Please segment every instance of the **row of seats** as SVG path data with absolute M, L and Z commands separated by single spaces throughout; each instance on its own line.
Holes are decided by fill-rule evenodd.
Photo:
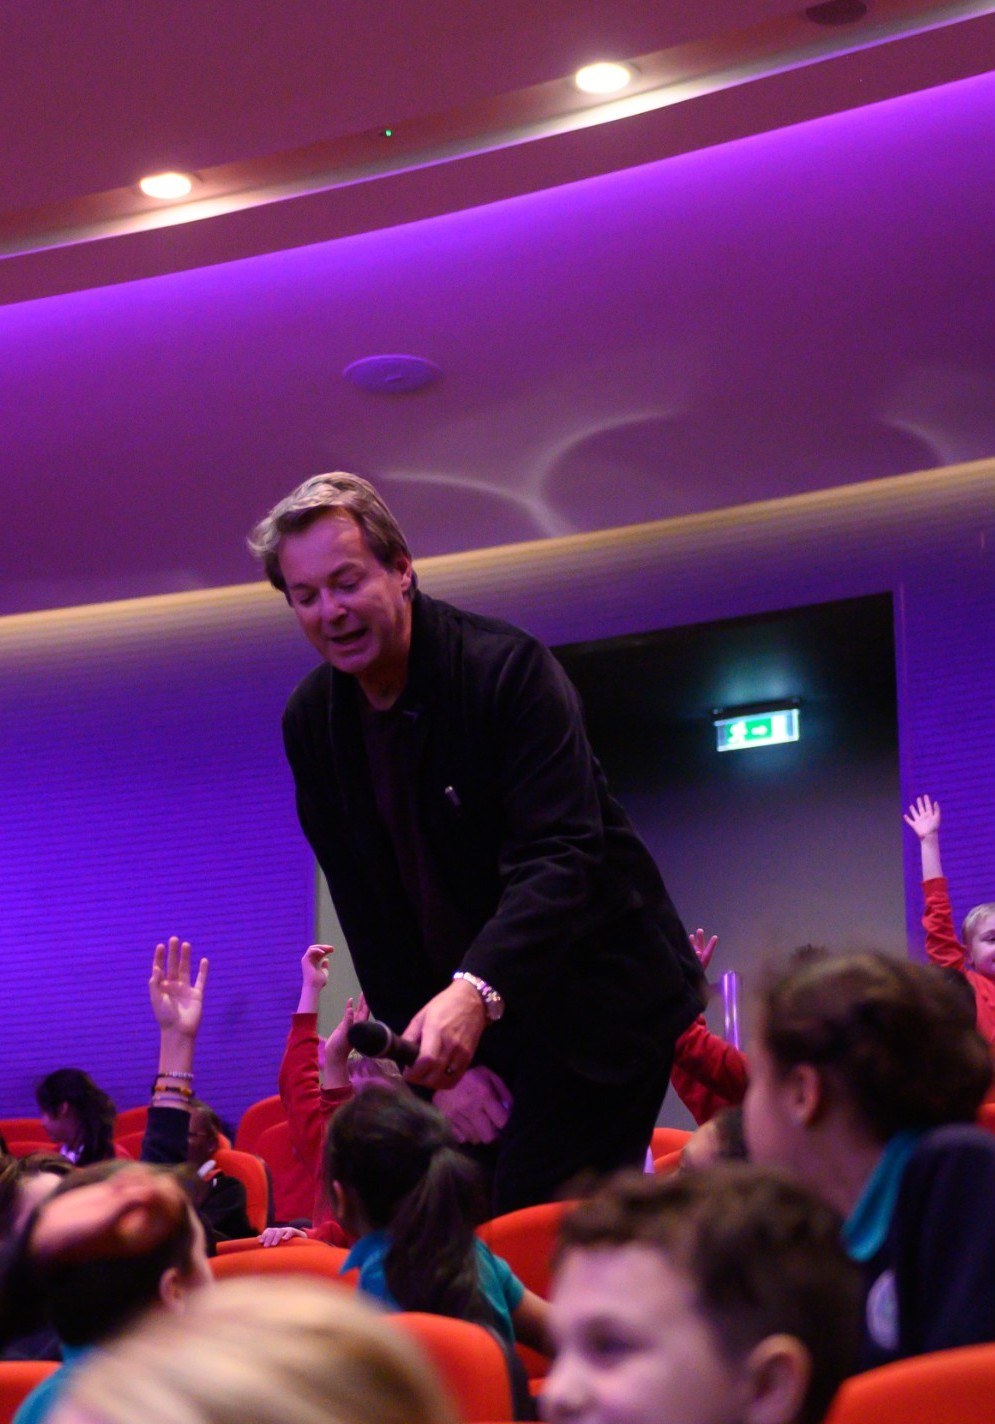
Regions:
M 934 1424 L 990 1424 L 995 1396 L 995 1344 L 986 1344 L 949 1350 L 903 1360 L 867 1372 L 844 1383 L 824 1424 L 905 1424 L 919 1420 Z M 385 1322 L 409 1332 L 433 1362 L 467 1424 L 510 1420 L 512 1411 L 504 1356 L 491 1334 L 476 1325 L 446 1317 L 403 1313 L 385 1317 Z M 58 1367 L 50 1361 L 0 1362 L 0 1424 L 9 1424 L 17 1408 L 32 1388 Z

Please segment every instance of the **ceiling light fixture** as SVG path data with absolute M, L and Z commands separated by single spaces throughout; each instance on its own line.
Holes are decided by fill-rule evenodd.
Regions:
M 193 188 L 193 180 L 189 175 L 170 171 L 147 176 L 140 180 L 138 186 L 146 196 L 165 201 L 175 200 L 187 196 Z
M 578 89 L 585 93 L 600 95 L 616 93 L 628 86 L 633 77 L 634 71 L 630 65 L 614 62 L 599 62 L 582 67 L 575 75 L 574 81 Z

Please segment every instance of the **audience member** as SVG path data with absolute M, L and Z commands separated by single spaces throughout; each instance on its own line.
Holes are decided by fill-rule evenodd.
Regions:
M 189 1292 L 212 1281 L 206 1255 L 204 1230 L 178 1181 L 170 1173 L 139 1163 L 107 1161 L 76 1171 L 59 1185 L 27 1226 L 15 1278 L 28 1293 L 40 1299 L 62 1346 L 63 1366 L 34 1389 L 17 1412 L 14 1424 L 43 1424 L 82 1361 L 95 1348 L 116 1335 L 152 1305 L 181 1311 Z M 35 1245 L 40 1227 L 61 1197 L 100 1186 L 105 1196 L 98 1198 L 98 1217 L 88 1233 L 82 1229 L 69 1248 L 45 1248 L 43 1235 Z
M 743 1129 L 743 1112 L 741 1107 L 723 1108 L 694 1132 L 685 1145 L 681 1154 L 679 1166 L 682 1171 L 703 1169 L 719 1161 L 744 1161 L 749 1157 Z
M 724 1108 L 741 1105 L 749 1078 L 747 1060 L 739 1048 L 709 1030 L 704 1014 L 700 1014 L 677 1039 L 671 1076 L 671 1084 L 700 1127 Z M 703 969 L 707 970 L 719 938 L 714 935 L 707 939 L 703 929 L 699 928 L 687 938 Z
M 969 911 L 963 923 L 961 943 L 955 932 L 947 879 L 943 875 L 939 847 L 940 805 L 928 796 L 920 796 L 910 806 L 904 819 L 920 840 L 923 887 L 925 902 L 923 923 L 926 933 L 926 951 L 933 963 L 962 973 L 974 991 L 978 1029 L 989 1044 L 995 1043 L 995 903 L 979 904 Z
M 222 1129 L 221 1118 L 207 1105 L 194 1098 L 192 1102 L 189 1124 L 187 1161 L 196 1174 L 193 1184 L 193 1199 L 203 1220 L 210 1228 L 215 1240 L 242 1239 L 255 1234 L 247 1216 L 247 1195 L 245 1186 L 240 1180 L 220 1168 L 215 1159 L 219 1146 Z
M 385 1329 L 381 1318 L 353 1296 L 316 1280 L 231 1280 L 190 1300 L 183 1319 L 161 1315 L 144 1323 L 79 1373 L 53 1424 L 191 1424 L 395 1424 L 457 1424 L 456 1414 L 427 1364 L 403 1333 Z
M 411 1093 L 371 1087 L 344 1105 L 333 1117 L 327 1136 L 325 1168 L 330 1200 L 344 1226 L 358 1238 L 342 1269 L 358 1268 L 360 1289 L 389 1307 L 457 1317 L 483 1325 L 498 1335 L 514 1365 L 514 1340 L 545 1351 L 547 1304 L 523 1286 L 503 1260 L 493 1255 L 473 1232 L 486 1213 L 486 1195 L 479 1168 L 458 1145 L 451 1124 L 440 1112 Z
M 550 1321 L 555 1359 L 543 1390 L 542 1415 L 552 1424 L 818 1424 L 839 1384 L 853 1367 L 858 1333 L 859 1281 L 839 1242 L 840 1218 L 804 1189 L 775 1174 L 739 1164 L 727 1164 L 708 1171 L 663 1179 L 628 1173 L 602 1189 L 565 1220 L 553 1286 Z
M 75 1165 L 84 1166 L 116 1157 L 113 1136 L 116 1108 L 110 1097 L 83 1071 L 77 1068 L 63 1068 L 50 1073 L 37 1084 L 36 1095 L 41 1123 L 49 1138 L 58 1146 L 60 1154 Z
M 851 1257 L 862 1265 L 865 1291 L 862 1366 L 995 1338 L 995 1137 L 972 1124 L 993 1076 L 991 1058 L 962 1000 L 940 970 L 875 953 L 835 957 L 808 950 L 803 961 L 770 975 L 759 996 L 757 1023 L 749 1053 L 751 1076 L 745 1103 L 746 1138 L 752 1160 L 789 1168 L 845 1217 L 844 1242 Z
M 367 1059 L 349 1050 L 348 1031 L 354 1022 L 363 1022 L 370 1016 L 364 998 L 348 999 L 342 1018 L 326 1039 L 318 1036 L 317 1019 L 320 996 L 328 981 L 331 946 L 316 944 L 307 949 L 301 959 L 302 987 L 279 1072 L 279 1090 L 296 1156 L 314 1178 L 315 1188 L 311 1230 L 307 1232 L 287 1225 L 268 1228 L 259 1239 L 266 1246 L 276 1245 L 293 1236 L 308 1234 L 335 1245 L 352 1244 L 332 1213 L 325 1188 L 322 1160 L 326 1128 L 333 1113 L 353 1096 L 356 1089 L 371 1082 L 402 1081 L 395 1064 L 386 1061 Z

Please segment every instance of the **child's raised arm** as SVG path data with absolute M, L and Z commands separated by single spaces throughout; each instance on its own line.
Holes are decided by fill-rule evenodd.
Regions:
M 940 807 L 938 802 L 933 802 L 928 795 L 918 796 L 902 818 L 920 840 L 922 869 L 922 879 L 926 881 L 941 877 L 943 873 L 941 864 L 939 842 Z
M 160 1030 L 158 1069 L 152 1092 L 152 1109 L 177 1109 L 186 1116 L 178 1119 L 168 1113 L 150 1113 L 141 1154 L 144 1161 L 177 1162 L 185 1161 L 188 1121 L 193 1093 L 193 1065 L 195 1044 L 201 1021 L 209 960 L 200 958 L 196 979 L 191 979 L 191 945 L 174 936 L 155 947 L 149 986 L 151 1005 Z
M 312 944 L 305 952 L 301 959 L 302 979 L 301 992 L 296 1012 L 301 1013 L 317 1013 L 320 996 L 329 979 L 329 957 L 334 951 L 332 945 Z

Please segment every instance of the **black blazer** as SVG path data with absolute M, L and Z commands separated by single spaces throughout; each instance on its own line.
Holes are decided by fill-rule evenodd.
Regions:
M 703 1004 L 703 977 L 655 864 L 613 797 L 586 737 L 577 693 L 548 649 L 520 630 L 415 593 L 406 712 L 421 834 L 436 872 L 467 930 L 464 943 L 446 949 L 452 962 L 433 969 L 400 881 L 392 846 L 376 808 L 358 711 L 356 680 L 323 663 L 292 694 L 284 716 L 284 742 L 295 779 L 300 822 L 324 873 L 359 976 L 373 1013 L 399 1031 L 459 966 L 498 988 L 506 1002 L 506 1018 L 485 1034 L 478 1057 L 506 1073 L 537 1031 L 561 1038 L 563 1051 L 594 1080 L 616 1081 L 634 1074 L 689 1024 Z

